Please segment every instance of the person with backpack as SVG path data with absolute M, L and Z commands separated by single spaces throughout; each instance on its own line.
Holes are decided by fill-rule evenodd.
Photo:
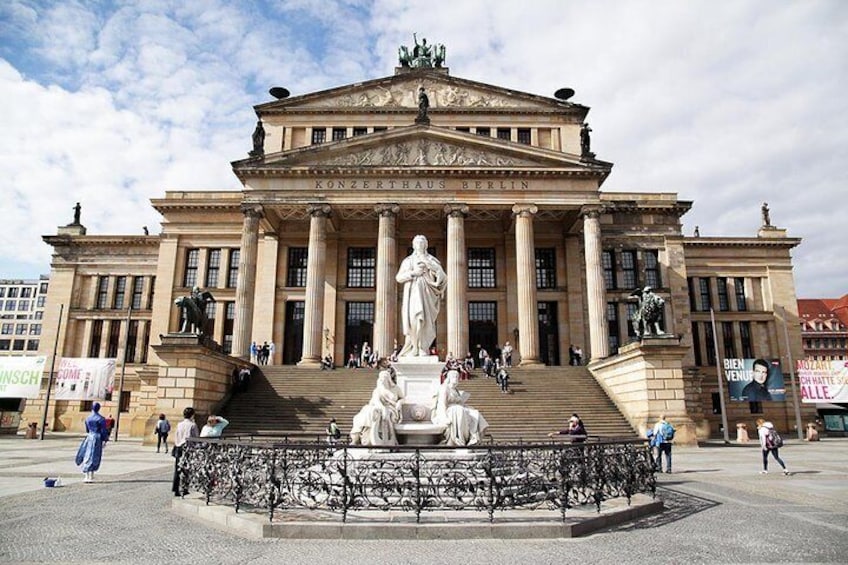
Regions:
M 160 413 L 154 432 L 157 436 L 157 453 L 159 453 L 162 445 L 164 445 L 166 455 L 168 452 L 168 447 L 167 440 L 171 427 L 164 413 Z
M 329 423 L 326 430 L 328 443 L 333 444 L 338 443 L 341 439 L 341 431 L 337 423 L 335 418 L 332 418 Z
M 772 423 L 761 418 L 756 421 L 758 430 L 758 434 L 761 446 L 762 452 L 763 470 L 759 473 L 764 474 L 768 474 L 768 456 L 770 452 L 783 469 L 783 473 L 788 476 L 790 474 L 784 462 L 779 455 L 779 448 L 783 446 L 783 441 L 781 437 L 774 427 Z
M 665 455 L 666 465 L 665 473 L 672 473 L 672 442 L 674 438 L 675 430 L 673 426 L 667 421 L 664 414 L 661 414 L 653 429 L 650 437 L 651 441 L 650 445 L 654 448 L 656 453 L 654 465 L 657 472 L 661 472 L 663 455 Z

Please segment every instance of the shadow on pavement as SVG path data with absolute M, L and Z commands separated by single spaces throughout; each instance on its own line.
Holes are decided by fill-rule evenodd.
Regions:
M 607 531 L 628 531 L 652 528 L 675 522 L 720 505 L 720 503 L 704 498 L 676 491 L 665 486 L 658 486 L 657 493 L 663 502 L 665 507 L 663 512 L 642 518 L 619 527 L 612 528 Z

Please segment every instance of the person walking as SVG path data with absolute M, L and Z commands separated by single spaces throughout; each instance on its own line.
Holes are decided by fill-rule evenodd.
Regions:
M 326 430 L 328 443 L 332 445 L 338 443 L 341 439 L 341 430 L 337 424 L 336 419 L 332 418 L 329 423 Z
M 99 412 L 101 407 L 100 403 L 96 402 L 92 405 L 92 411 L 85 421 L 86 435 L 79 447 L 75 459 L 76 465 L 81 466 L 85 483 L 92 483 L 94 479 L 94 473 L 98 471 L 101 463 L 103 447 L 109 440 L 110 432 L 105 419 Z
M 115 420 L 111 414 L 106 418 L 106 424 L 110 437 L 115 425 Z
M 164 413 L 160 413 L 154 432 L 157 436 L 157 453 L 160 453 L 160 447 L 164 444 L 165 454 L 169 453 L 168 452 L 167 440 L 171 427 Z
M 768 456 L 770 453 L 782 468 L 784 475 L 790 475 L 786 465 L 779 455 L 779 448 L 783 446 L 783 441 L 771 422 L 765 420 L 761 418 L 756 420 L 757 428 L 762 451 L 762 457 L 763 469 L 759 472 L 762 474 L 768 474 Z
M 172 454 L 175 459 L 175 465 L 172 486 L 172 490 L 175 496 L 182 496 L 188 492 L 181 488 L 180 482 L 181 476 L 179 467 L 180 461 L 185 444 L 190 437 L 199 437 L 199 431 L 194 419 L 195 415 L 195 411 L 193 407 L 188 407 L 183 410 L 183 415 L 184 419 L 177 425 L 174 443 L 172 450 Z
M 675 429 L 666 419 L 664 414 L 661 414 L 652 431 L 651 446 L 656 449 L 655 468 L 656 472 L 661 472 L 662 468 L 662 459 L 664 454 L 666 462 L 666 473 L 672 473 L 672 442 L 674 437 Z

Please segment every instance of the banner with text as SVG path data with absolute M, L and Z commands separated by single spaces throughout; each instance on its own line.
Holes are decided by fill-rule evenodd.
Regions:
M 807 359 L 797 361 L 796 365 L 801 391 L 802 403 L 848 403 L 848 361 L 842 360 L 835 360 L 823 361 Z
M 86 358 L 62 358 L 56 378 L 55 399 L 60 400 L 111 400 L 114 384 L 116 359 Z
M 732 401 L 760 402 L 769 401 L 785 401 L 785 390 L 784 379 L 778 360 L 727 358 L 724 361 L 724 372 L 728 385 L 729 396 Z
M 41 381 L 47 357 L 42 356 L 34 357 L 22 357 L 0 357 L 0 398 L 38 398 L 39 394 Z

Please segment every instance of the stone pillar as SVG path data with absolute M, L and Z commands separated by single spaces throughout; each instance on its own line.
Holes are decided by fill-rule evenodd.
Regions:
M 244 359 L 250 359 L 250 348 L 253 317 L 258 245 L 259 222 L 264 210 L 258 205 L 248 205 L 242 207 L 244 218 L 238 270 L 236 293 L 236 311 L 235 316 L 232 355 Z
M 535 276 L 535 247 L 534 242 L 533 219 L 539 208 L 532 204 L 516 204 L 512 209 L 515 219 L 516 257 L 516 276 L 518 303 L 519 351 L 521 357 L 520 366 L 527 366 L 541 365 L 538 357 L 539 353 L 538 342 L 538 319 L 537 292 Z
M 397 285 L 395 278 L 397 266 L 396 218 L 400 209 L 397 204 L 378 204 L 375 209 L 379 216 L 377 253 L 375 312 L 375 319 L 373 341 L 373 348 L 382 356 L 388 357 L 392 352 L 397 332 Z
M 322 330 L 324 314 L 324 299 L 326 248 L 327 220 L 331 212 L 330 206 L 325 204 L 308 205 L 308 211 L 311 217 L 308 249 L 308 253 L 303 342 L 302 357 L 298 364 L 304 366 L 320 366 L 322 346 Z
M 469 349 L 468 341 L 467 288 L 467 256 L 465 240 L 464 221 L 469 209 L 466 204 L 448 204 L 443 208 L 448 218 L 447 233 L 447 260 L 446 271 L 448 283 L 447 288 L 447 349 L 458 359 L 463 359 L 465 354 Z
M 606 306 L 606 301 L 602 261 L 602 249 L 600 223 L 599 219 L 601 211 L 598 207 L 584 207 L 582 213 L 584 220 L 584 235 L 585 261 L 587 288 L 587 302 L 589 323 L 590 357 L 592 361 L 601 359 L 609 356 L 608 329 L 605 312 Z

